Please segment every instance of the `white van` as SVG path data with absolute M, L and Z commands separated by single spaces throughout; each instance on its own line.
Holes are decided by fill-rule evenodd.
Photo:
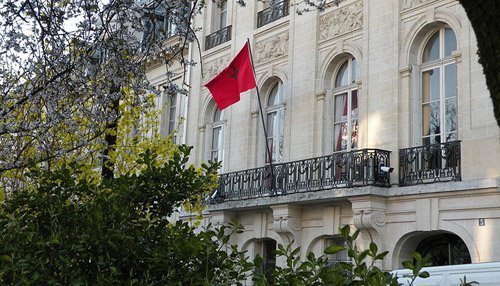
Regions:
M 479 286 L 500 286 L 500 262 L 490 262 L 488 263 L 466 264 L 460 265 L 440 266 L 423 268 L 423 271 L 429 272 L 430 277 L 424 279 L 420 278 L 416 279 L 413 285 L 418 286 L 460 286 L 461 280 L 463 280 L 465 275 L 467 283 L 475 281 L 480 283 Z M 404 285 L 409 285 L 411 275 L 411 271 L 407 269 L 398 269 L 390 272 L 398 276 L 398 282 Z

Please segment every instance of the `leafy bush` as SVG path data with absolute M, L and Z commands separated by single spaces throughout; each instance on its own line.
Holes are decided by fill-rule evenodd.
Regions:
M 314 253 L 308 253 L 306 261 L 301 262 L 299 256 L 300 248 L 292 249 L 290 245 L 286 246 L 278 245 L 277 256 L 283 256 L 286 261 L 286 267 L 280 267 L 278 266 L 269 273 L 264 273 L 259 269 L 263 259 L 258 256 L 255 260 L 255 273 L 253 279 L 256 285 L 262 286 L 267 285 L 292 285 L 296 286 L 323 285 L 358 285 L 381 286 L 398 286 L 397 277 L 375 266 L 375 261 L 382 261 L 388 253 L 387 251 L 379 253 L 377 245 L 372 242 L 367 250 L 359 250 L 356 245 L 355 242 L 359 234 L 359 229 L 352 234 L 349 226 L 347 225 L 341 228 L 340 233 L 347 245 L 333 245 L 324 250 L 326 254 L 335 254 L 346 249 L 353 263 L 341 262 L 330 264 L 325 256 L 315 257 Z M 422 258 L 419 254 L 414 254 L 414 261 L 406 261 L 402 264 L 406 267 L 413 270 L 413 274 L 409 281 L 411 286 L 416 277 L 426 278 L 430 275 L 426 272 L 420 271 L 428 261 L 429 257 Z
M 238 262 L 243 257 L 234 247 L 228 252 L 219 241 L 227 242 L 230 234 L 227 227 L 195 233 L 193 227 L 183 222 L 170 223 L 167 219 L 177 207 L 187 200 L 199 200 L 203 194 L 211 190 L 215 181 L 217 165 L 204 165 L 200 170 L 186 165 L 191 147 L 181 146 L 167 162 L 158 166 L 156 160 L 157 154 L 147 151 L 141 155 L 137 163 L 138 174 L 129 174 L 112 180 L 100 182 L 90 181 L 78 175 L 82 170 L 80 164 L 72 163 L 51 172 L 36 170 L 30 173 L 34 187 L 14 193 L 0 204 L 0 284 L 68 285 L 96 284 L 185 285 L 212 285 L 222 283 L 235 283 L 241 280 L 248 264 Z M 242 230 L 234 225 L 232 233 Z

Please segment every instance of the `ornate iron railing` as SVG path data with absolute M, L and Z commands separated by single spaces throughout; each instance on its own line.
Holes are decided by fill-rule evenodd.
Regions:
M 389 174 L 380 171 L 380 166 L 389 166 L 390 158 L 390 151 L 375 149 L 364 149 L 356 151 L 341 152 L 326 156 L 284 163 L 269 165 L 264 167 L 228 173 L 220 175 L 218 187 L 211 195 L 210 202 L 215 203 L 231 200 L 236 200 L 289 194 L 294 193 L 315 191 L 327 189 L 344 188 L 372 185 L 390 187 Z
M 446 181 L 461 181 L 461 160 L 460 141 L 454 141 L 445 143 L 401 149 L 399 151 L 399 185 L 404 186 L 437 182 Z
M 289 13 L 289 5 L 288 0 L 285 0 L 274 4 L 270 4 L 270 7 L 258 12 L 257 17 L 257 27 L 259 28 L 265 25 L 275 21 L 288 15 Z
M 233 26 L 229 25 L 211 34 L 206 36 L 205 43 L 205 50 L 208 50 L 212 48 L 230 40 L 231 40 L 231 31 L 232 27 Z

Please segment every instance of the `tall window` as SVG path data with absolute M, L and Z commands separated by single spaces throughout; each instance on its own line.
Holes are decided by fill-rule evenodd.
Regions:
M 272 88 L 268 98 L 266 111 L 267 115 L 266 125 L 267 131 L 267 145 L 271 151 L 272 161 L 270 159 L 268 150 L 266 150 L 266 163 L 273 162 L 283 162 L 284 129 L 284 125 L 285 113 L 283 101 L 284 101 L 284 89 L 282 83 L 278 81 Z
M 161 12 L 159 11 L 154 11 L 149 13 L 148 13 L 143 17 L 144 25 L 143 39 L 142 40 L 143 45 L 147 44 L 152 41 L 156 40 L 160 35 L 160 30 L 163 25 L 164 20 L 165 18 Z
M 224 2 L 219 3 L 216 5 L 215 14 L 215 19 L 214 17 L 215 23 L 215 27 L 214 31 L 217 31 L 222 29 L 226 27 L 227 25 L 228 10 L 227 9 L 227 1 L 222 1 Z
M 357 82 L 359 79 L 359 70 L 357 62 L 354 57 L 350 57 L 341 65 L 335 78 L 334 101 L 334 151 L 340 151 L 356 149 L 358 145 L 358 87 Z
M 276 266 L 276 248 L 277 244 L 275 240 L 269 238 L 265 238 L 256 241 L 256 254 L 260 255 L 262 259 L 262 264 L 260 270 L 268 279 L 271 278 L 269 274 L 271 270 L 273 270 Z
M 146 45 L 152 42 L 173 36 L 176 33 L 177 29 L 176 19 L 177 15 L 170 10 L 166 10 L 161 7 L 159 7 L 154 10 L 147 13 L 143 16 L 144 24 L 143 45 Z
M 223 161 L 224 151 L 223 145 L 224 143 L 224 129 L 225 123 L 224 116 L 224 112 L 217 108 L 215 112 L 213 117 L 212 132 L 211 155 L 211 160 L 216 161 Z M 220 172 L 222 170 L 223 166 L 221 162 Z
M 457 44 L 455 35 L 452 29 L 446 27 L 442 27 L 431 36 L 425 46 L 422 56 L 422 63 L 421 67 L 422 79 L 422 141 L 423 145 L 427 145 L 457 140 L 457 74 L 456 61 L 452 54 L 457 48 Z
M 168 115 L 169 113 L 168 130 L 168 134 L 170 134 L 174 133 L 176 126 L 176 120 L 177 100 L 177 94 L 172 94 L 168 97 L 169 99 L 169 110 Z

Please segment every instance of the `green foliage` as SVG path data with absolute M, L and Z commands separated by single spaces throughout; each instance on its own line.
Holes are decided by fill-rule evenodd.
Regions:
M 233 284 L 242 279 L 251 266 L 235 248 L 227 246 L 230 234 L 241 231 L 241 227 L 235 225 L 214 230 L 209 229 L 196 233 L 191 225 L 181 222 L 170 223 L 166 218 L 184 202 L 211 190 L 217 169 L 216 165 L 205 166 L 199 170 L 187 164 L 190 147 L 182 146 L 163 164 L 157 165 L 158 154 L 148 150 L 141 154 L 137 163 L 141 172 L 124 175 L 113 180 L 100 182 L 83 178 L 78 174 L 85 171 L 76 163 L 66 164 L 52 171 L 34 170 L 29 174 L 34 183 L 32 188 L 16 192 L 4 200 L 0 206 L 0 284 L 85 285 L 137 284 L 142 285 L 200 285 Z
M 479 285 L 480 283 L 476 281 L 467 282 L 466 276 L 464 275 L 463 279 L 460 279 L 460 284 L 458 285 L 462 286 L 466 286 Z
M 350 226 L 345 226 L 339 231 L 346 244 L 344 245 L 333 245 L 325 249 L 325 254 L 334 254 L 346 250 L 352 263 L 343 262 L 329 263 L 328 259 L 324 256 L 316 257 L 313 253 L 309 253 L 306 260 L 301 262 L 299 256 L 300 248 L 292 249 L 290 245 L 286 246 L 278 245 L 277 256 L 281 256 L 285 258 L 286 266 L 282 267 L 278 266 L 269 273 L 261 273 L 260 266 L 262 260 L 259 256 L 254 260 L 255 266 L 254 281 L 256 285 L 262 286 L 267 285 L 292 285 L 296 286 L 305 285 L 348 285 L 395 286 L 400 284 L 397 281 L 397 277 L 375 266 L 377 261 L 382 261 L 388 253 L 387 251 L 379 253 L 377 245 L 372 242 L 367 250 L 359 250 L 356 245 L 355 241 L 359 235 L 359 229 L 351 234 Z M 418 254 L 414 254 L 414 262 L 410 261 L 403 262 L 404 267 L 411 269 L 413 273 L 411 280 L 411 284 L 418 277 L 426 278 L 430 275 L 426 272 L 421 272 L 422 267 L 426 265 L 428 257 L 423 258 Z
M 367 250 L 359 250 L 355 243 L 359 235 L 359 230 L 352 232 L 348 226 L 343 227 L 339 232 L 347 244 L 328 247 L 324 253 L 333 254 L 346 250 L 352 263 L 342 262 L 331 264 L 325 256 L 316 257 L 313 253 L 309 253 L 304 262 L 299 259 L 300 248 L 278 245 L 277 256 L 283 257 L 285 263 L 265 273 L 261 270 L 263 261 L 258 255 L 251 264 L 245 254 L 229 243 L 233 234 L 242 232 L 242 226 L 236 223 L 214 229 L 210 227 L 196 232 L 194 227 L 184 222 L 171 222 L 167 219 L 179 207 L 186 204 L 199 205 L 203 195 L 212 190 L 218 166 L 213 164 L 203 165 L 199 170 L 187 164 L 191 147 L 181 145 L 172 151 L 170 156 L 161 155 L 148 149 L 139 155 L 135 164 L 137 171 L 124 173 L 112 180 L 97 180 L 81 175 L 88 171 L 85 165 L 75 163 L 63 164 L 51 171 L 33 168 L 29 174 L 32 184 L 4 199 L 0 204 L 0 284 L 85 285 L 119 284 L 140 285 L 240 285 L 251 276 L 256 285 L 398 285 L 395 277 L 375 266 L 375 262 L 383 260 L 388 252 L 379 252 L 377 245 L 372 242 Z M 413 270 L 413 280 L 417 277 L 427 277 L 428 273 L 420 271 L 427 260 L 414 253 L 414 262 L 405 262 L 404 266 Z
M 500 127 L 500 41 L 500 37 L 498 32 L 500 28 L 500 22 L 498 20 L 500 13 L 500 6 L 497 0 L 483 0 L 479 1 L 473 0 L 458 0 L 466 12 L 471 24 L 477 39 L 479 62 L 482 66 L 493 105 L 496 122 Z

